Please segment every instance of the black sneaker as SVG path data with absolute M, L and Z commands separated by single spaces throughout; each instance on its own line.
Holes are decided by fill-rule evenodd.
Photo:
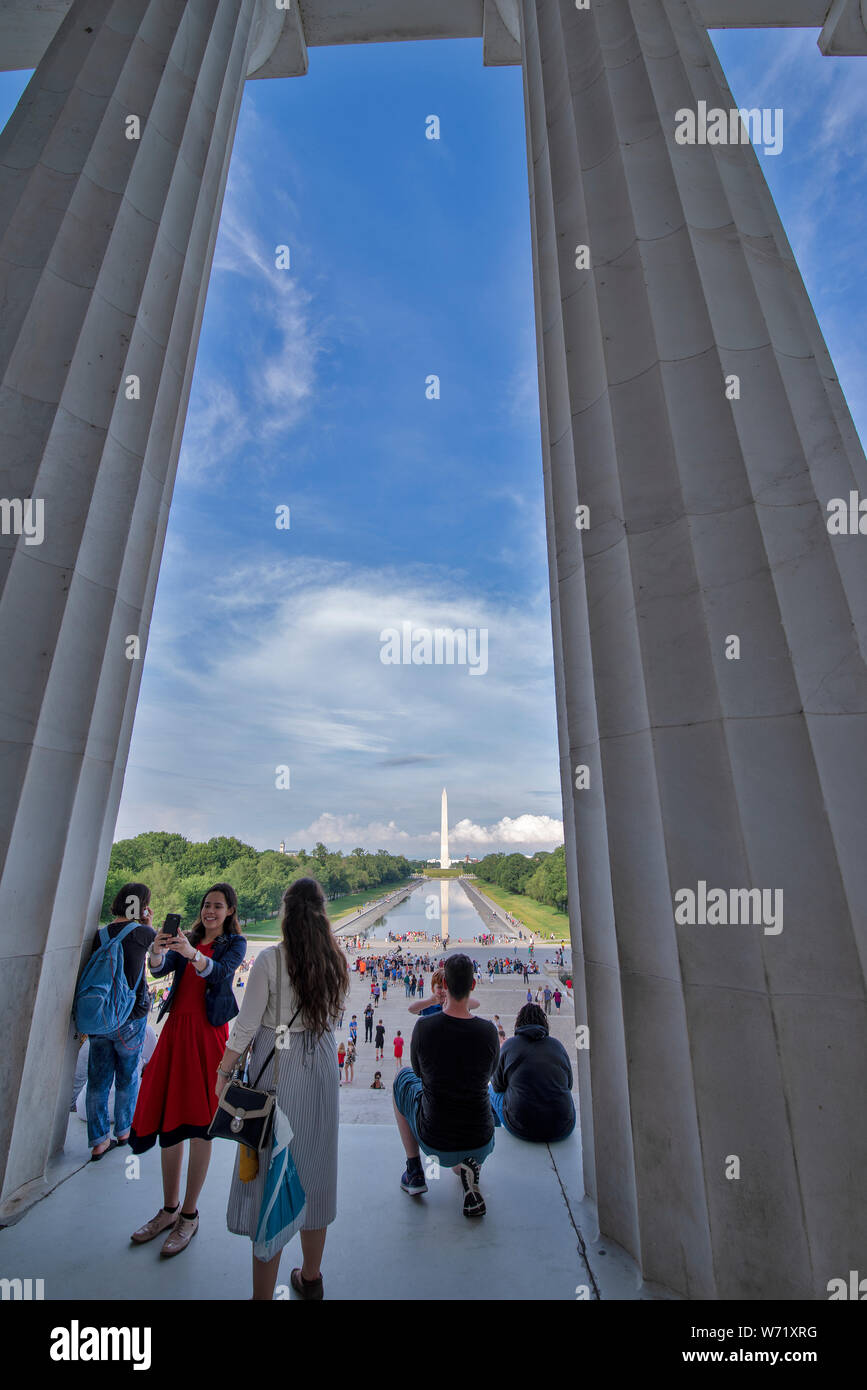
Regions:
M 412 1171 L 407 1167 L 400 1181 L 401 1190 L 408 1195 L 421 1195 L 429 1191 L 424 1176 L 423 1171 L 420 1167 Z
M 486 1206 L 478 1185 L 480 1174 L 480 1166 L 474 1158 L 467 1158 L 460 1164 L 460 1178 L 464 1193 L 463 1213 L 467 1217 L 480 1217 L 486 1215 Z

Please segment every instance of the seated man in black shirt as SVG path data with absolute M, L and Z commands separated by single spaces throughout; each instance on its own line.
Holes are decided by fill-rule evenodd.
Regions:
M 469 1217 L 484 1216 L 486 1207 L 478 1186 L 481 1164 L 494 1148 L 494 1124 L 487 1085 L 496 1067 L 500 1052 L 497 1031 L 492 1022 L 471 1016 L 469 1001 L 476 979 L 471 958 L 460 954 L 449 958 L 445 965 L 446 1002 L 441 1012 L 419 1019 L 411 1037 L 411 1067 L 399 1071 L 392 1086 L 395 1114 L 407 1161 L 400 1188 L 409 1195 L 420 1195 L 428 1190 L 419 1154 L 420 1149 L 460 1175 L 464 1194 L 463 1213 Z
M 576 1124 L 576 1111 L 571 1092 L 573 1078 L 570 1060 L 562 1043 L 549 1035 L 548 1019 L 539 1004 L 531 1003 L 523 1006 L 517 1016 L 514 1036 L 504 1043 L 491 1084 L 490 1098 L 496 1123 L 518 1138 L 536 1142 L 555 1142 L 570 1136 Z

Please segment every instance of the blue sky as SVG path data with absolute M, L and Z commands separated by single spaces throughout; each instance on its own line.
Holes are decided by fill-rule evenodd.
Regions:
M 541 475 L 521 70 L 483 68 L 480 40 L 312 49 L 306 78 L 247 83 L 215 258 L 117 834 L 162 828 L 199 838 L 230 832 L 257 845 L 387 848 L 425 857 L 438 852 L 440 788 L 448 786 L 452 853 L 552 847 L 562 839 Z M 813 32 L 730 32 L 714 36 L 737 102 L 785 109 L 784 152 L 762 160 L 863 438 L 866 306 L 861 245 L 867 201 L 863 131 L 867 117 L 867 59 L 822 59 Z M 414 626 L 488 629 L 488 671 L 480 677 L 459 666 L 387 666 L 380 661 L 380 631 L 408 619 Z M 25 74 L 1 74 L 0 119 L 6 119 L 26 81 Z M 291 270 L 274 268 L 276 245 L 290 245 Z M 440 117 L 441 140 L 425 139 L 425 118 Z M 440 376 L 441 399 L 424 397 L 428 375 Z M 279 505 L 292 509 L 289 531 L 274 527 Z M 275 787 L 277 766 L 290 767 L 289 789 Z

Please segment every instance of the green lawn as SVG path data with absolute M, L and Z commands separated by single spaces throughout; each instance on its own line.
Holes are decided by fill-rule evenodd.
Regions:
M 483 893 L 533 931 L 546 939 L 569 943 L 569 915 L 525 895 L 508 892 L 496 885 L 477 879 L 477 885 Z
M 329 919 L 333 925 L 367 901 L 371 901 L 396 890 L 405 885 L 398 883 L 394 883 L 339 897 L 326 904 Z M 275 917 L 256 923 L 249 923 L 243 926 L 243 934 L 252 939 L 279 939 L 279 918 Z

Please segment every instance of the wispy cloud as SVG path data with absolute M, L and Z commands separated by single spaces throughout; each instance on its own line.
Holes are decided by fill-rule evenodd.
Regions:
M 278 238 L 261 214 L 256 214 L 257 200 L 253 172 L 241 157 L 235 159 L 214 255 L 212 295 L 229 295 L 245 337 L 246 348 L 240 380 L 212 362 L 196 374 L 179 469 L 185 483 L 210 482 L 243 454 L 252 459 L 258 451 L 266 452 L 281 435 L 287 435 L 302 419 L 313 401 L 318 359 L 326 346 L 324 324 L 314 319 L 315 296 L 292 270 L 292 257 L 298 255 L 290 217 L 280 226 Z M 290 269 L 277 269 L 276 247 L 289 245 Z M 222 283 L 231 276 L 241 281 L 229 287 Z
M 183 562 L 175 551 L 176 580 L 163 602 L 149 652 L 125 805 L 164 803 L 160 824 L 178 827 L 207 803 L 211 834 L 240 818 L 260 844 L 296 839 L 370 843 L 377 834 L 386 849 L 409 843 L 420 854 L 435 829 L 439 792 L 448 767 L 460 766 L 451 794 L 454 808 L 495 811 L 489 820 L 462 818 L 455 830 L 457 847 L 467 851 L 477 844 L 553 845 L 562 834 L 560 823 L 544 813 L 497 819 L 501 808 L 512 807 L 516 785 L 538 786 L 538 767 L 551 767 L 550 809 L 558 806 L 550 632 L 544 595 L 537 606 L 495 600 L 431 566 L 371 569 L 337 563 L 318 567 L 307 561 L 237 559 L 210 577 L 191 554 Z M 464 666 L 384 665 L 381 632 L 406 620 L 417 627 L 483 628 L 489 632 L 489 670 L 472 679 Z M 275 790 L 276 767 L 291 768 L 290 789 Z M 217 642 L 209 636 L 216 611 L 223 614 Z M 396 809 L 394 818 L 375 813 L 382 804 Z

